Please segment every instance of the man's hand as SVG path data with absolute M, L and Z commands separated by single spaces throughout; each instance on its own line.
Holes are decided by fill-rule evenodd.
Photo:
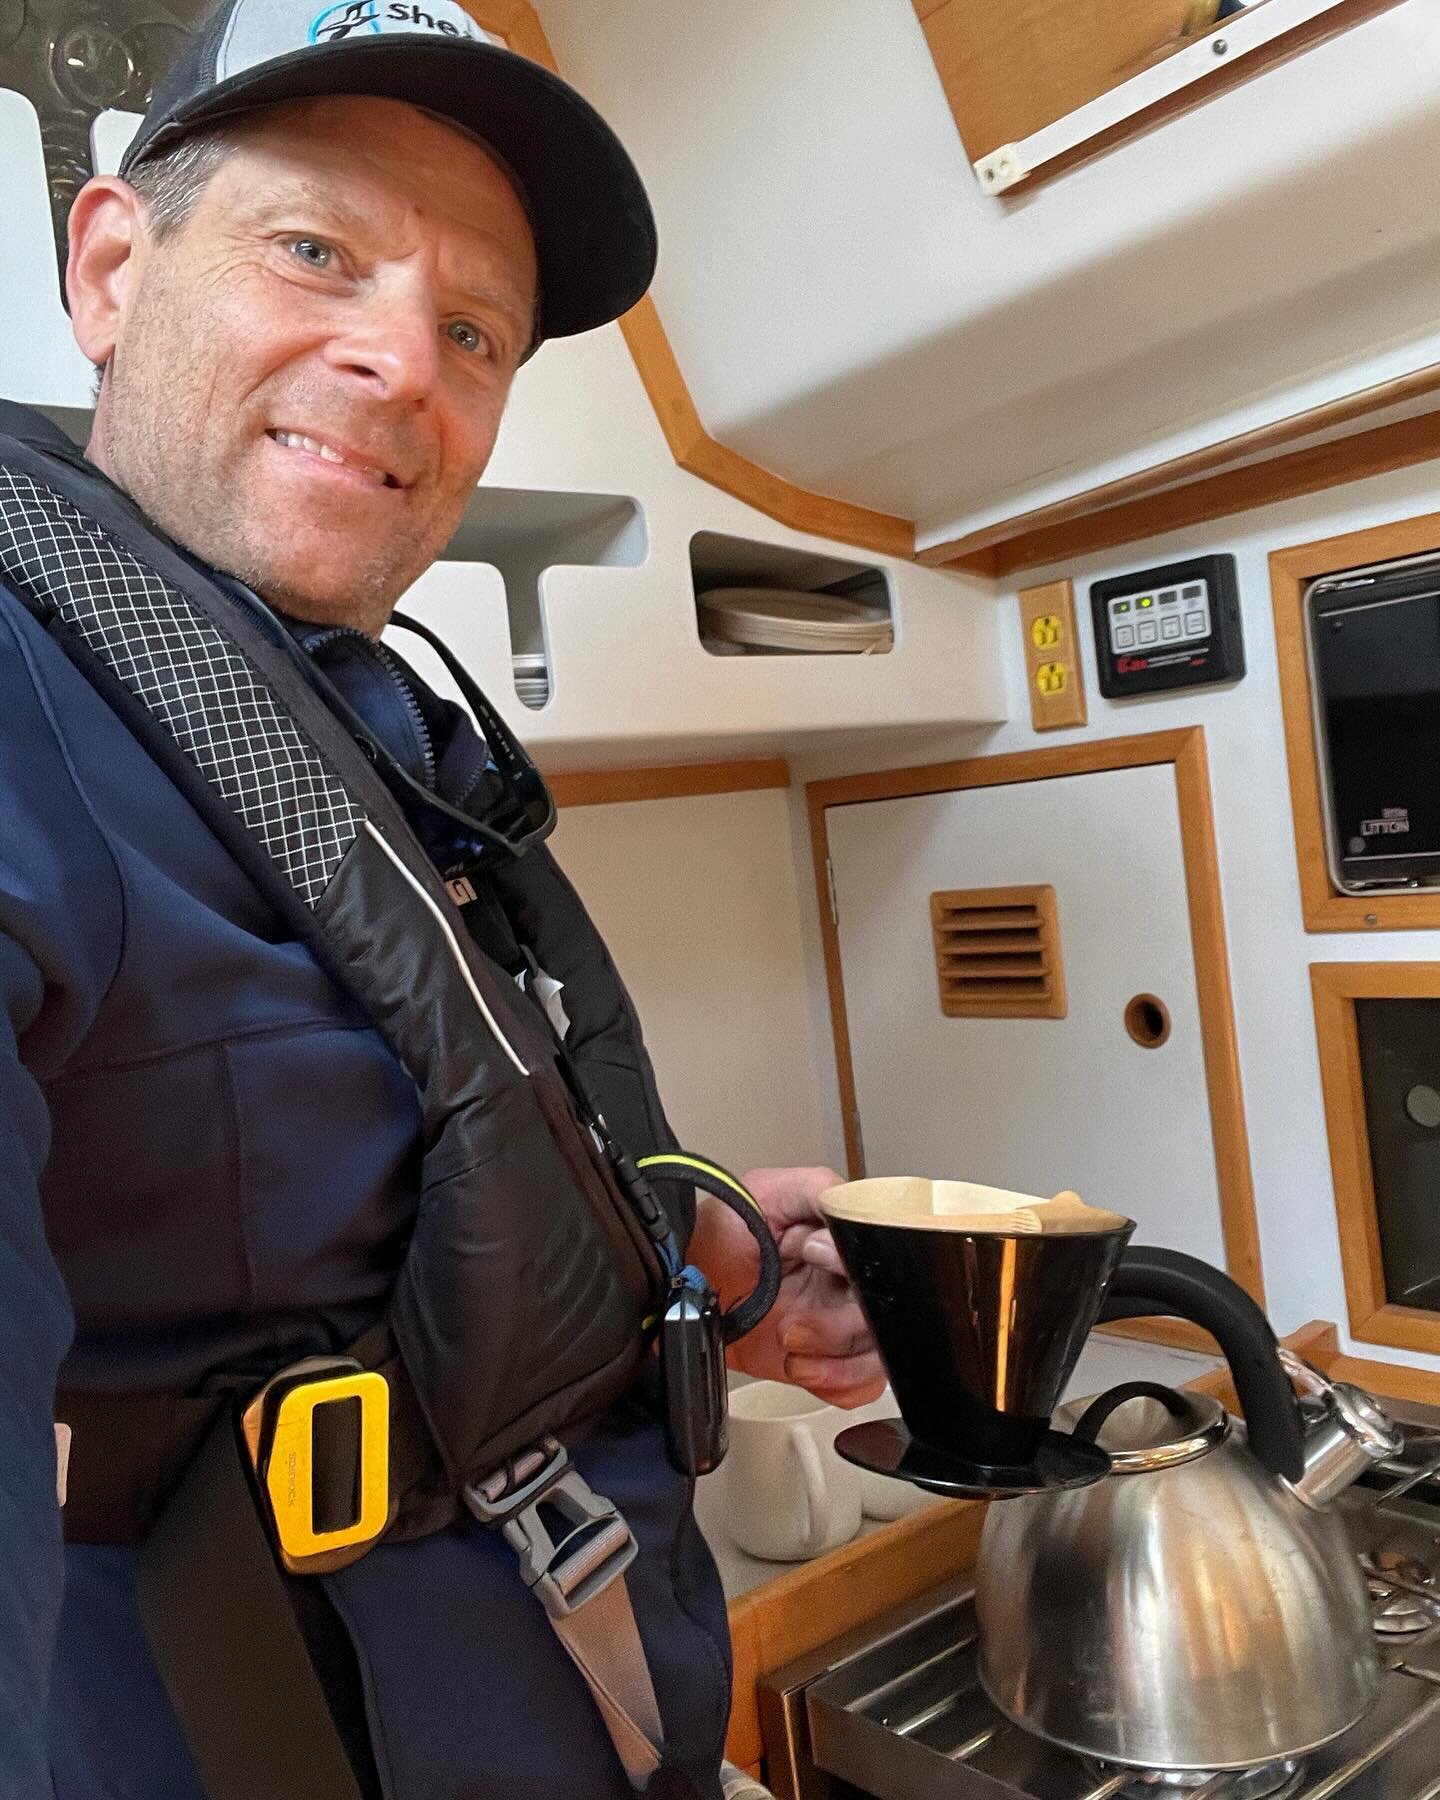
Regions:
M 726 1358 L 732 1368 L 752 1376 L 789 1381 L 834 1404 L 851 1409 L 878 1397 L 885 1385 L 885 1375 L 867 1325 L 831 1237 L 818 1212 L 818 1195 L 844 1178 L 827 1168 L 754 1169 L 741 1178 L 760 1206 L 779 1245 L 782 1267 L 781 1290 L 772 1311 L 756 1330 L 730 1348 Z M 704 1271 L 727 1309 L 751 1291 L 758 1276 L 758 1252 L 744 1224 L 723 1204 L 701 1196 L 689 1259 Z

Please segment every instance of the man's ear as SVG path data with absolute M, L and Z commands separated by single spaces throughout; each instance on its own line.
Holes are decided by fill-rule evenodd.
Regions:
M 146 239 L 143 204 L 135 190 L 116 176 L 97 176 L 86 183 L 74 201 L 68 220 L 69 251 L 66 276 L 66 289 L 74 336 L 82 352 L 96 365 L 105 365 L 113 352 L 143 258 Z

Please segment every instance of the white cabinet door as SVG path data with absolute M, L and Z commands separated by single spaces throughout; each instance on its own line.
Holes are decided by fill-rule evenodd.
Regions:
M 1210 1124 L 1174 771 L 1164 764 L 827 808 L 826 816 L 859 1121 L 867 1173 L 961 1178 L 1044 1195 L 1071 1187 L 1093 1203 L 1123 1211 L 1138 1220 L 1137 1241 L 1181 1249 L 1224 1267 L 1221 1212 Z M 946 1018 L 940 1008 L 928 897 L 937 890 L 1040 885 L 1054 887 L 1069 1009 L 1064 1020 Z M 1168 1042 L 1152 1050 L 1133 1042 L 1123 1021 L 1127 1002 L 1140 993 L 1161 998 L 1173 1022 Z

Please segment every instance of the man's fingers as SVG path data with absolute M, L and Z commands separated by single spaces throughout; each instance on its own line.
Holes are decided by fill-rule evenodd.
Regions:
M 885 1386 L 885 1374 L 877 1354 L 871 1352 L 851 1357 L 828 1357 L 789 1353 L 785 1359 L 785 1375 L 787 1380 L 828 1401 L 851 1406 L 863 1403 L 861 1397 L 875 1399 Z M 847 1396 L 843 1402 L 835 1398 L 840 1395 Z
M 810 1309 L 783 1331 L 781 1346 L 787 1353 L 846 1358 L 874 1350 L 874 1341 L 863 1315 L 854 1303 L 828 1308 Z
M 807 1264 L 835 1275 L 843 1279 L 847 1279 L 845 1267 L 829 1230 L 817 1230 L 809 1233 L 800 1246 L 799 1257 Z
M 883 1371 L 879 1376 L 860 1386 L 837 1392 L 828 1392 L 826 1396 L 828 1402 L 843 1410 L 848 1410 L 867 1405 L 879 1398 L 887 1386 Z
M 742 1178 L 743 1183 L 755 1198 L 778 1234 L 794 1223 L 818 1221 L 818 1200 L 821 1193 L 843 1182 L 844 1178 L 832 1169 L 818 1166 L 787 1168 L 765 1168 L 748 1171 Z

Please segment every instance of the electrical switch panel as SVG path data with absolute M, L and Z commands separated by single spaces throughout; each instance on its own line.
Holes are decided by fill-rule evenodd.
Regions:
M 1032 720 L 1036 731 L 1084 725 L 1088 719 L 1075 618 L 1073 584 L 1067 579 L 1020 591 L 1019 600 Z

